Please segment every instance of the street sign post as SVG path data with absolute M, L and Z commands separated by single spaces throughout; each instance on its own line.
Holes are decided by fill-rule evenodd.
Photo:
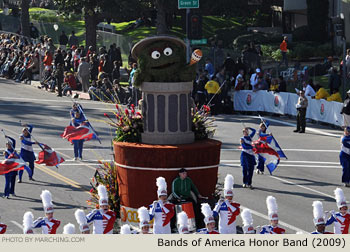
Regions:
M 191 45 L 203 45 L 207 44 L 207 39 L 206 38 L 202 38 L 204 39 L 192 40 L 190 41 Z
M 199 8 L 199 0 L 178 0 L 178 9 L 197 8 Z

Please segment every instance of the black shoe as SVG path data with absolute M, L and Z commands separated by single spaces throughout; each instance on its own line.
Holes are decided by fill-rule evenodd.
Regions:
M 305 130 L 301 130 L 301 131 L 298 132 L 300 133 L 305 133 Z
M 301 130 L 296 130 L 298 129 L 294 130 L 293 132 L 297 133 Z
M 10 197 L 8 196 L 6 196 L 6 199 L 10 199 Z
M 17 182 L 18 183 L 22 183 L 22 180 L 18 179 Z
M 30 176 L 29 180 L 34 181 L 35 181 L 35 179 L 31 177 Z

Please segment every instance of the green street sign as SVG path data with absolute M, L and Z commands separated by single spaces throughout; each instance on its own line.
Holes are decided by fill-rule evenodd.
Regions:
M 197 8 L 199 8 L 199 0 L 178 0 L 178 9 Z
M 191 45 L 200 45 L 207 44 L 207 39 L 205 38 L 197 40 L 190 40 Z

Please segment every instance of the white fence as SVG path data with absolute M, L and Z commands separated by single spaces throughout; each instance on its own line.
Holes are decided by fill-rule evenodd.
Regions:
M 298 99 L 298 95 L 293 93 L 284 93 L 286 92 L 277 93 L 265 91 L 261 91 L 253 92 L 249 90 L 243 90 L 234 93 L 234 109 L 237 111 L 260 111 L 286 115 L 296 115 L 297 111 L 295 106 Z M 308 98 L 309 105 L 307 109 L 306 118 L 339 126 L 343 126 L 343 118 L 340 113 L 342 108 L 342 103 L 338 102 L 329 102 L 323 99 L 319 100 Z

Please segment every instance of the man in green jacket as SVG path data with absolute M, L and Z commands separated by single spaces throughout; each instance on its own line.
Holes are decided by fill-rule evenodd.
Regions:
M 191 179 L 187 175 L 187 170 L 182 167 L 179 171 L 179 176 L 174 179 L 172 183 L 172 192 L 168 199 L 171 203 L 178 204 L 182 202 L 192 202 L 196 220 L 197 228 L 202 226 L 202 218 L 200 210 L 200 203 L 197 199 L 207 199 L 201 195 Z M 171 222 L 173 228 L 175 224 L 175 218 L 173 218 L 172 223 Z
M 187 170 L 183 168 L 179 171 L 179 177 L 175 178 L 172 183 L 172 195 L 171 200 L 174 201 L 174 200 L 178 202 L 185 201 L 193 201 L 197 204 L 197 198 L 194 198 L 192 194 L 191 196 L 191 191 L 199 198 L 203 198 L 200 194 L 198 190 L 191 179 L 187 176 Z

